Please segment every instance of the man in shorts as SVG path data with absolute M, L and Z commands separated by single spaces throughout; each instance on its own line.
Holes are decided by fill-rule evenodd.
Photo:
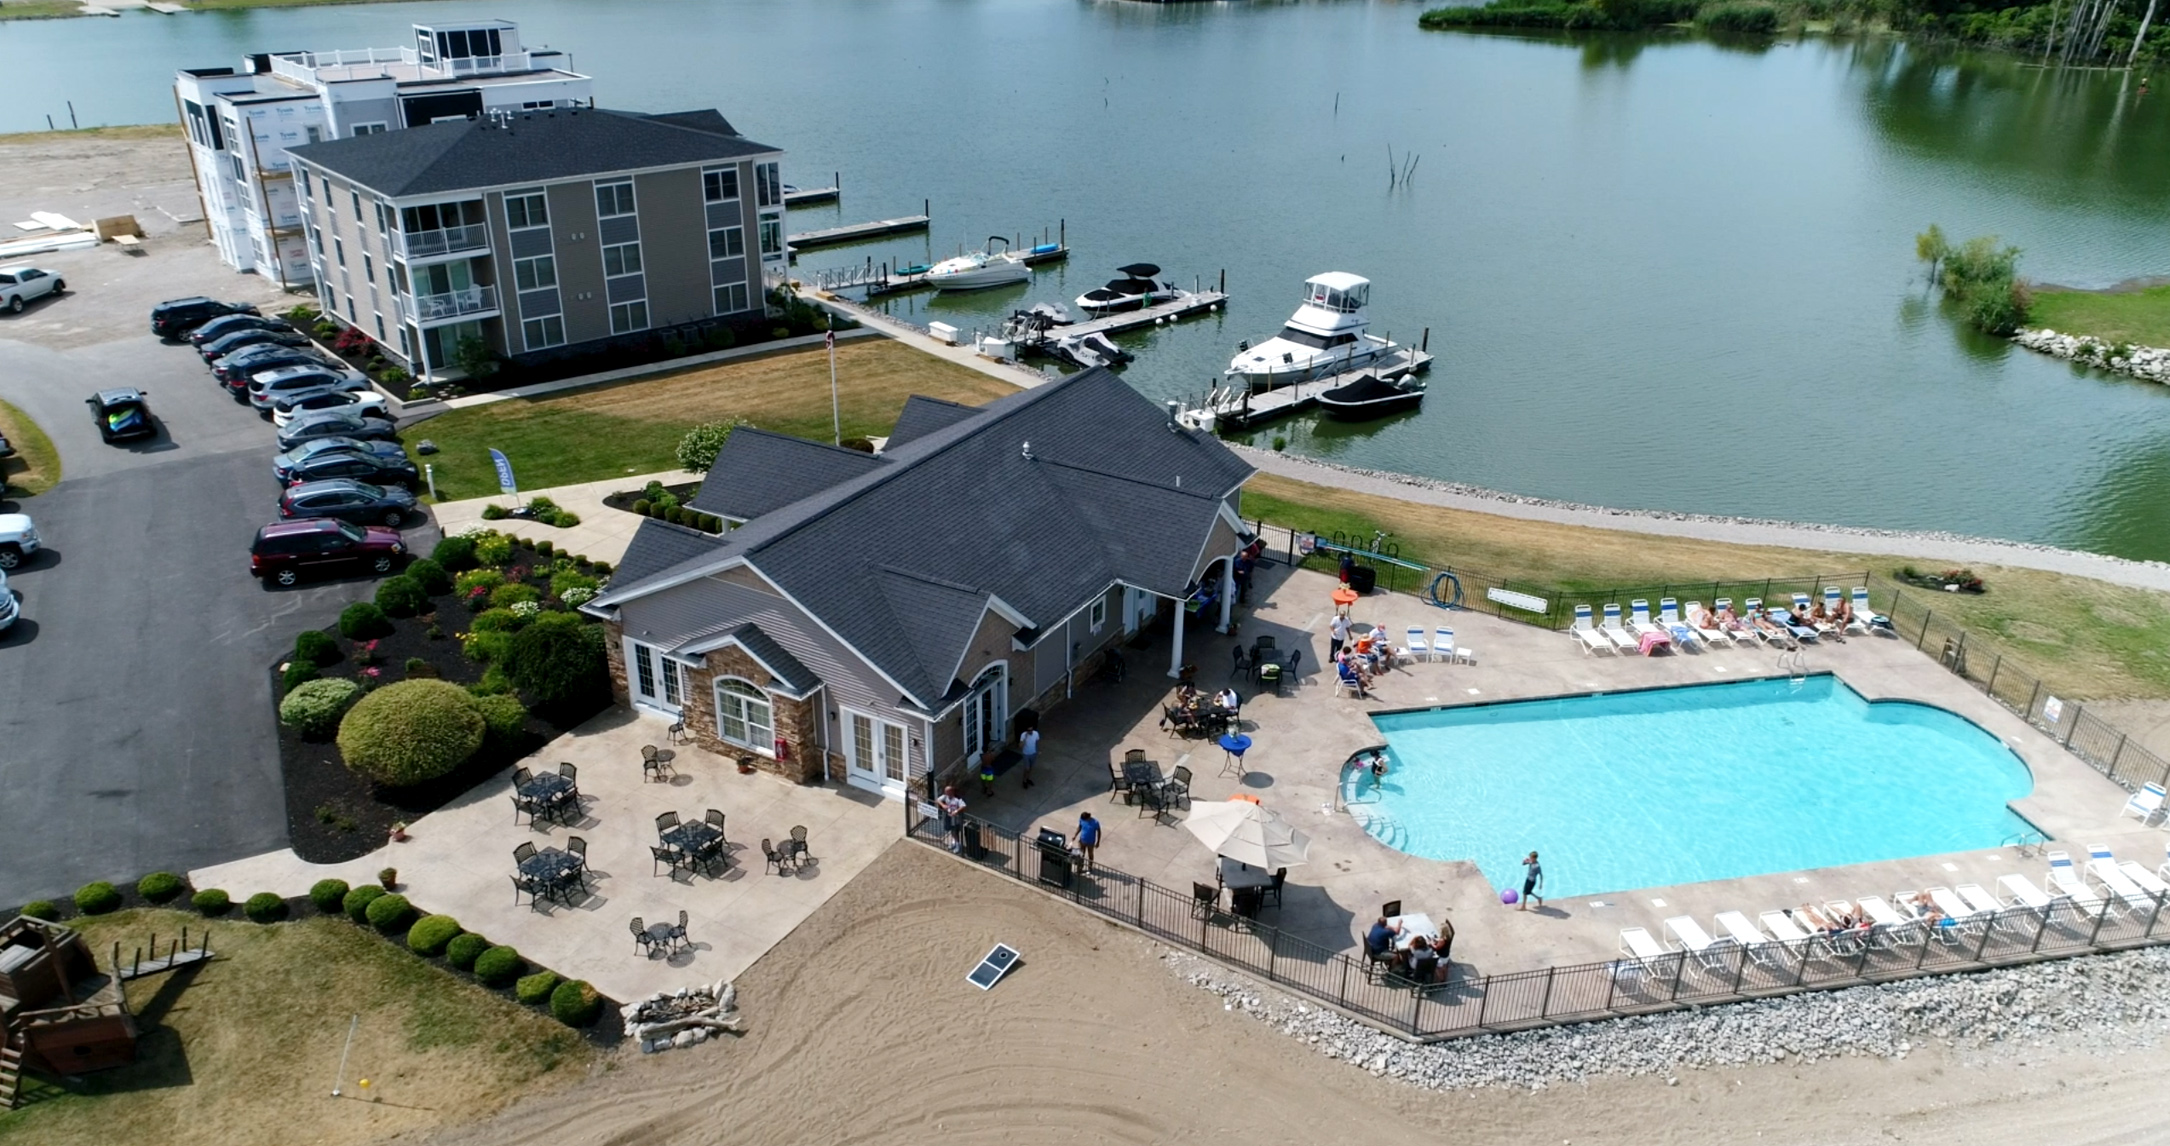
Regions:
M 1523 863 L 1525 873 L 1518 910 L 1527 910 L 1529 903 L 1534 899 L 1541 908 L 1543 904 L 1543 898 L 1535 893 L 1541 885 L 1543 872 L 1537 851 L 1532 850 Z
M 954 853 L 962 851 L 958 833 L 960 818 L 967 804 L 953 786 L 946 786 L 942 795 L 935 800 L 948 848 Z

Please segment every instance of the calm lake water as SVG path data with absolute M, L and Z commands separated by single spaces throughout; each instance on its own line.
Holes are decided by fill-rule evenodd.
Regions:
M 527 42 L 570 49 L 607 106 L 657 110 L 717 106 L 749 135 L 787 149 L 786 177 L 807 186 L 844 172 L 842 207 L 794 213 L 794 230 L 933 209 L 932 235 L 806 255 L 802 269 L 886 259 L 910 263 L 1066 221 L 1074 258 L 1024 287 L 972 297 L 896 299 L 900 314 L 989 328 L 1016 305 L 1075 297 L 1129 261 L 1153 261 L 1184 282 L 1226 274 L 1234 300 L 1224 315 L 1136 337 L 1130 381 L 1156 398 L 1203 392 L 1242 339 L 1260 340 L 1287 318 L 1306 275 L 1337 268 L 1372 278 L 1374 327 L 1413 340 L 1428 326 L 1439 363 L 1422 413 L 1364 428 L 1288 423 L 1290 450 L 1530 494 L 1623 506 L 1960 531 L 2170 560 L 2170 388 L 2088 373 L 1964 332 L 1927 295 L 1911 237 L 1933 220 L 1955 237 L 1992 232 L 2024 248 L 2023 272 L 2039 280 L 2092 287 L 2170 270 L 2170 92 L 2144 97 L 2119 73 L 2058 75 L 1998 57 L 1924 54 L 1886 43 L 1725 44 L 1671 37 L 1546 38 L 1418 32 L 1418 5 L 1389 3 L 1144 5 L 1105 0 L 523 0 L 486 9 L 521 23 Z M 399 45 L 409 22 L 485 13 L 439 2 L 0 24 L 16 97 L 0 109 L 0 130 L 34 129 L 71 98 L 84 123 L 170 120 L 169 76 L 177 66 L 232 65 L 244 51 Z M 1421 156 L 1412 184 L 1389 190 L 1387 149 Z

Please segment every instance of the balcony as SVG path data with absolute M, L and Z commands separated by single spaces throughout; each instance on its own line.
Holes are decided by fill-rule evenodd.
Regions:
M 414 47 L 401 47 L 279 54 L 272 57 L 272 73 L 300 84 L 313 87 L 319 83 L 374 78 L 411 81 L 527 71 L 532 68 L 529 52 L 520 51 L 491 56 L 448 58 L 425 62 Z
M 396 251 L 402 258 L 413 261 L 469 252 L 487 251 L 490 246 L 489 230 L 487 224 L 474 224 L 435 230 L 399 233 L 396 237 Z
M 425 325 L 497 312 L 498 308 L 497 295 L 494 286 L 482 285 L 438 294 L 403 296 L 404 310 L 419 323 Z

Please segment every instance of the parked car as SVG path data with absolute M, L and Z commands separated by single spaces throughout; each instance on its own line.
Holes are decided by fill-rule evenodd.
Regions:
M 161 302 L 151 311 L 150 326 L 152 333 L 166 340 L 178 340 L 189 332 L 215 318 L 235 314 L 258 314 L 257 308 L 253 304 L 225 302 L 200 296 Z
M 289 587 L 309 576 L 365 570 L 380 574 L 392 572 L 400 563 L 406 549 L 396 530 L 324 518 L 274 523 L 259 530 L 251 547 L 250 574 L 266 582 Z
M 95 421 L 104 440 L 108 443 L 155 436 L 158 431 L 146 400 L 146 392 L 133 388 L 116 388 L 97 392 L 85 401 L 93 411 Z
M 0 514 L 0 570 L 16 569 L 37 552 L 40 546 L 40 540 L 31 517 L 19 514 Z
M 277 446 L 283 453 L 304 442 L 321 437 L 340 437 L 370 440 L 397 440 L 397 431 L 393 423 L 341 410 L 312 412 L 295 418 L 278 430 Z
M 272 345 L 283 347 L 305 347 L 311 345 L 307 335 L 291 330 L 267 328 L 243 328 L 227 332 L 196 344 L 201 355 L 208 365 L 225 356 L 251 346 Z
M 350 479 L 330 479 L 299 484 L 286 489 L 280 500 L 280 515 L 285 518 L 307 518 L 330 517 L 362 524 L 379 524 L 394 528 L 419 516 L 414 495 L 400 487 L 383 487 Z
M 283 485 L 343 478 L 361 481 L 376 485 L 398 485 L 411 490 L 417 488 L 421 481 L 420 471 L 398 449 L 396 443 L 370 443 L 374 445 L 391 445 L 394 451 L 388 455 L 340 449 L 324 451 L 286 468 L 280 476 Z
M 336 364 L 307 348 L 261 345 L 249 347 L 217 360 L 212 366 L 213 375 L 240 401 L 247 401 L 247 382 L 253 374 L 286 366 L 315 365 L 330 369 L 337 368 Z
M 4 435 L 0 435 L 0 460 L 12 456 L 17 452 L 14 446 L 6 439 Z M 0 482 L 0 485 L 4 485 L 4 482 Z
M 0 267 L 0 306 L 12 313 L 20 314 L 28 301 L 49 295 L 57 295 L 66 291 L 65 281 L 53 272 L 24 265 Z
M 287 394 L 276 400 L 271 411 L 274 424 L 283 427 L 298 413 L 332 409 L 350 409 L 365 416 L 390 421 L 394 419 L 385 396 L 374 391 L 357 391 L 340 388 L 329 388 Z
M 265 330 L 292 331 L 291 325 L 284 319 L 250 313 L 227 314 L 208 320 L 188 333 L 185 339 L 193 345 L 200 347 L 206 343 L 234 333 L 246 330 Z
M 13 593 L 7 586 L 5 573 L 0 571 L 0 632 L 10 628 L 20 616 L 20 605 Z
M 292 450 L 275 455 L 273 464 L 274 476 L 282 486 L 290 484 L 298 470 L 321 456 L 332 454 L 349 454 L 362 456 L 373 462 L 387 467 L 404 466 L 410 471 L 414 468 L 400 444 L 394 441 L 353 439 L 337 437 L 324 437 L 304 442 Z M 319 474 L 318 477 L 348 476 L 373 481 L 377 479 L 355 474 Z
M 321 389 L 367 390 L 370 386 L 367 377 L 335 367 L 314 366 L 305 364 L 259 371 L 250 376 L 248 387 L 249 402 L 267 417 L 276 402 L 285 396 Z

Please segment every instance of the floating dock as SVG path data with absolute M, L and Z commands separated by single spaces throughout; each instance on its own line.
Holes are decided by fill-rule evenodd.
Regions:
M 1259 393 L 1238 387 L 1214 390 L 1194 405 L 1186 403 L 1177 418 L 1184 426 L 1224 433 L 1241 431 L 1315 407 L 1320 394 L 1348 383 L 1367 373 L 1390 379 L 1428 370 L 1435 357 L 1420 349 L 1401 347 L 1361 368 Z
M 812 188 L 802 188 L 786 187 L 784 196 L 786 207 L 792 207 L 837 201 L 840 197 L 840 173 L 834 173 L 832 179 L 832 184 L 826 187 Z
M 1191 317 L 1220 309 L 1229 296 L 1221 290 L 1199 290 L 1195 291 L 1178 291 L 1176 297 L 1168 301 L 1135 310 L 1123 311 L 1069 324 L 1048 328 L 1049 337 L 1067 338 L 1094 334 L 1111 335 Z
M 897 273 L 887 263 L 875 264 L 870 261 L 866 265 L 824 269 L 815 272 L 813 286 L 818 290 L 830 293 L 851 289 L 863 289 L 869 298 L 930 288 L 936 285 L 927 280 L 925 273 Z M 1057 245 L 1051 250 L 1026 252 L 1023 260 L 1029 267 L 1066 259 L 1070 252 L 1066 246 Z
M 927 214 L 914 215 L 835 227 L 789 235 L 786 241 L 794 253 L 801 250 L 848 244 L 891 235 L 926 231 L 932 221 Z

